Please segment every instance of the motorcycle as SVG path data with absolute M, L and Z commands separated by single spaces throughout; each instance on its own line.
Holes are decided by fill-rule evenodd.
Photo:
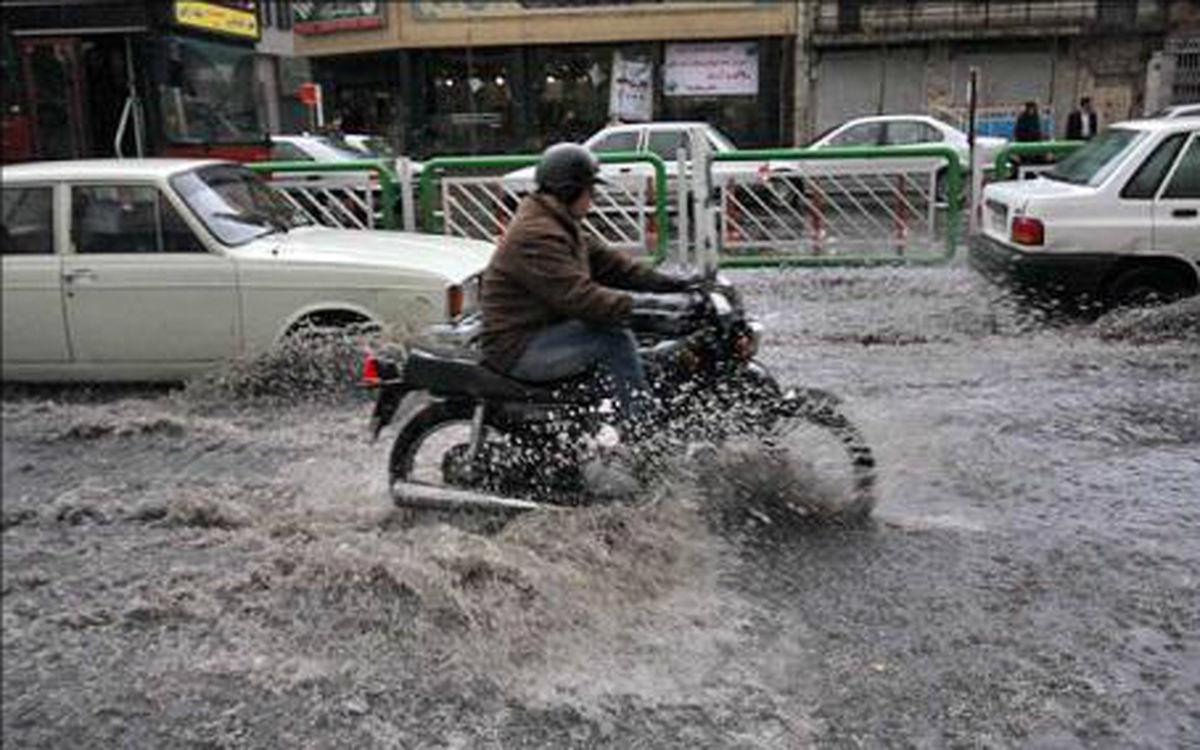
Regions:
M 595 372 L 551 384 L 533 384 L 506 377 L 484 365 L 478 348 L 470 345 L 445 347 L 420 344 L 401 354 L 368 354 L 364 371 L 379 388 L 370 425 L 373 440 L 392 422 L 406 396 L 415 394 L 417 404 L 401 423 L 390 453 L 388 467 L 389 490 L 397 506 L 446 510 L 485 509 L 508 512 L 591 502 L 582 467 L 605 450 L 615 431 L 612 405 L 598 394 Z M 837 396 L 818 389 L 783 389 L 756 358 L 762 325 L 747 315 L 737 290 L 719 277 L 702 292 L 654 295 L 655 305 L 635 311 L 632 325 L 657 405 L 641 447 L 677 447 L 701 441 L 712 446 L 742 435 L 762 440 L 767 448 L 787 443 L 791 429 L 798 425 L 819 430 L 835 445 L 848 499 L 846 521 L 867 516 L 872 506 L 875 460 L 860 430 L 842 413 Z M 474 320 L 462 323 L 450 334 L 468 341 L 481 322 Z

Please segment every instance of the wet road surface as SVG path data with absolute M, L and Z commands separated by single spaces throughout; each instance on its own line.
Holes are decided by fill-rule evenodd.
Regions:
M 703 510 L 732 492 L 776 491 L 762 472 L 683 472 L 653 489 L 654 504 L 528 515 L 491 535 L 431 522 L 410 526 L 383 497 L 386 445 L 363 442 L 366 402 L 342 390 L 322 400 L 309 382 L 275 393 L 246 387 L 247 369 L 184 391 L 143 388 L 7 388 L 3 405 L 3 732 L 13 747 L 745 748 L 972 747 L 1200 747 L 1200 329 L 1200 306 L 1193 303 L 1084 325 L 1044 321 L 959 269 L 742 273 L 736 277 L 768 329 L 762 357 L 784 382 L 830 388 L 868 435 L 881 468 L 876 520 L 867 528 L 720 526 Z

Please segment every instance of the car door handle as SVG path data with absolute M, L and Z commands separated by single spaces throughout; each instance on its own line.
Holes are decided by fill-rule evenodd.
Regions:
M 63 272 L 63 279 L 68 282 L 72 282 L 78 279 L 94 279 L 96 275 L 92 269 L 83 268 L 79 269 L 74 269 Z
M 1172 217 L 1177 218 L 1196 218 L 1200 212 L 1196 209 L 1191 208 L 1187 209 L 1176 209 L 1172 211 Z

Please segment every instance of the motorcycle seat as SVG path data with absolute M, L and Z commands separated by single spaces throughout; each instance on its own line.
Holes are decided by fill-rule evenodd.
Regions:
M 494 370 L 485 363 L 480 352 L 474 349 L 423 346 L 410 350 L 404 366 L 404 380 L 407 385 L 426 390 L 435 395 L 444 396 L 465 395 L 486 400 L 541 401 L 553 400 L 553 389 L 540 384 L 531 384 L 508 377 Z

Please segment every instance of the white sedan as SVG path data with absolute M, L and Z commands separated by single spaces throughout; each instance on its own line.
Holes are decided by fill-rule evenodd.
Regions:
M 709 123 L 688 121 L 668 121 L 662 122 L 620 124 L 608 126 L 596 132 L 581 144 L 596 154 L 635 152 L 656 154 L 663 162 L 668 180 L 671 184 L 678 172 L 677 156 L 681 148 L 690 155 L 689 131 L 696 130 L 701 132 L 712 153 L 727 153 L 737 150 L 730 139 Z M 653 174 L 653 168 L 646 164 L 602 164 L 601 175 L 609 179 L 635 176 L 639 179 Z M 528 167 L 508 173 L 503 177 L 506 182 L 519 184 L 522 188 L 532 188 L 535 168 Z
M 1200 292 L 1200 117 L 1125 122 L 1113 125 L 1033 181 L 994 182 L 984 190 L 981 232 L 972 238 L 969 261 L 980 272 L 1040 298 L 1086 310 L 1172 300 Z
M 847 122 L 827 132 L 812 143 L 813 148 L 873 146 L 928 145 L 946 145 L 955 150 L 964 169 L 969 167 L 969 146 L 967 134 L 933 117 L 924 115 L 887 115 L 858 118 Z M 991 164 L 997 154 L 1007 143 L 1006 139 L 988 136 L 977 136 L 976 143 L 984 164 Z
M 326 136 L 306 135 L 272 135 L 270 161 L 279 161 L 296 162 L 311 161 L 329 163 L 363 160 L 376 157 Z
M 472 312 L 477 303 L 479 275 L 493 252 L 492 244 L 472 240 L 396 232 L 328 229 L 312 225 L 279 194 L 243 166 L 217 161 L 156 159 L 46 162 L 6 167 L 3 185 L 3 328 L 2 373 L 5 380 L 177 380 L 234 357 L 263 350 L 307 325 L 333 326 L 367 324 L 407 335 Z

